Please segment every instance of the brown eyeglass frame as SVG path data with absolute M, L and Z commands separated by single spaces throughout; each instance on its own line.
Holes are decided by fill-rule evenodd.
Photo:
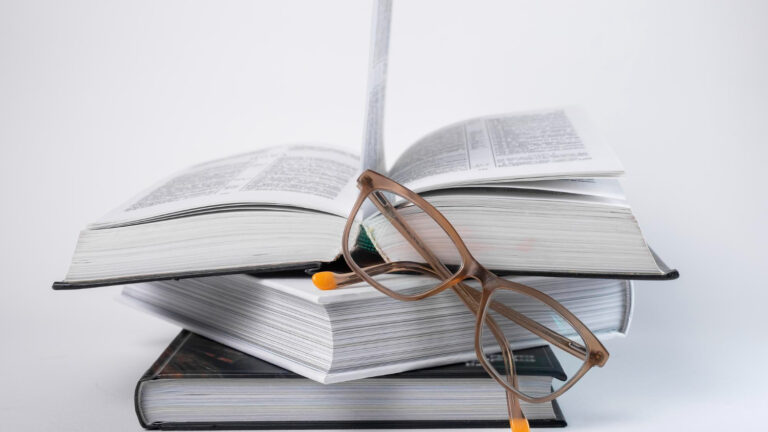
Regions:
M 602 367 L 608 361 L 609 353 L 593 333 L 570 311 L 551 297 L 531 287 L 501 278 L 485 268 L 474 258 L 453 226 L 441 213 L 422 197 L 391 179 L 372 170 L 366 170 L 359 176 L 357 183 L 360 194 L 353 207 L 343 233 L 342 242 L 342 252 L 346 262 L 358 277 L 385 294 L 398 300 L 413 301 L 426 298 L 451 288 L 477 317 L 475 331 L 475 349 L 478 360 L 488 374 L 508 391 L 508 399 L 512 399 L 509 391 L 526 402 L 539 403 L 551 401 L 560 396 L 578 381 L 594 366 Z M 498 326 L 488 312 L 489 308 L 570 354 L 584 361 L 580 369 L 557 390 L 543 397 L 531 397 L 518 390 L 514 365 L 508 342 Z M 353 259 L 349 246 L 349 238 L 356 224 L 355 217 L 368 198 L 377 208 L 426 261 L 428 265 L 411 262 L 390 262 L 362 269 Z M 397 213 L 392 203 L 380 192 L 390 192 L 403 198 L 419 208 L 439 224 L 455 245 L 461 257 L 461 265 L 457 271 L 451 272 L 423 242 L 420 238 Z M 489 301 L 493 292 L 499 289 L 509 290 L 533 297 L 549 306 L 564 318 L 584 341 L 584 346 L 515 311 L 511 308 L 498 303 Z M 408 295 L 395 292 L 387 288 L 372 278 L 372 274 L 389 273 L 398 271 L 417 272 L 443 280 L 439 285 L 423 293 Z M 481 341 L 481 335 L 484 322 L 500 345 L 507 370 L 507 381 L 498 375 L 485 357 Z M 482 293 L 462 282 L 468 279 L 475 279 L 481 284 Z M 515 410 L 519 411 L 519 403 L 515 400 L 508 400 Z M 347 282 L 352 282 L 352 278 L 346 276 Z

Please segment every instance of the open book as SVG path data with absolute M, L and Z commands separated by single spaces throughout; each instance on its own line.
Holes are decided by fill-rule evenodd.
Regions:
M 355 180 L 362 169 L 373 168 L 423 195 L 450 219 L 476 258 L 491 269 L 523 274 L 649 278 L 677 277 L 649 250 L 616 179 L 623 170 L 610 148 L 598 139 L 582 113 L 573 107 L 483 117 L 459 122 L 440 129 L 413 143 L 385 173 L 382 130 L 389 24 L 391 1 L 376 2 L 362 157 L 331 147 L 305 144 L 274 147 L 201 164 L 177 174 L 144 191 L 81 232 L 65 281 L 55 283 L 53 288 L 72 288 L 215 274 L 313 268 L 340 257 L 342 231 L 357 195 Z M 408 257 L 401 237 L 392 233 L 370 206 L 359 223 L 383 259 L 400 260 Z
M 615 177 L 622 173 L 621 166 L 609 148 L 597 140 L 579 110 L 555 109 L 466 120 L 433 132 L 406 149 L 387 174 L 395 180 L 421 193 L 450 219 L 478 260 L 490 268 L 514 273 L 662 277 L 672 274 L 655 257 L 647 246 Z M 68 275 L 58 287 L 88 286 L 189 276 L 282 269 L 307 268 L 335 260 L 341 252 L 341 233 L 357 194 L 358 156 L 340 150 L 319 145 L 294 145 L 271 148 L 201 164 L 177 174 L 144 191 L 81 232 Z M 399 235 L 388 236 L 384 219 L 375 213 L 360 222 L 383 258 L 400 259 L 405 248 Z

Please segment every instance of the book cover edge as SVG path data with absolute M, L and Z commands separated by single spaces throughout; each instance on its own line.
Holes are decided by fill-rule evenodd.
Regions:
M 147 423 L 140 406 L 140 396 L 142 387 L 146 382 L 154 379 L 173 358 L 176 353 L 183 347 L 186 341 L 194 334 L 186 330 L 182 330 L 171 342 L 161 354 L 142 376 L 138 381 L 135 387 L 134 394 L 134 406 L 137 417 L 141 426 L 147 429 L 153 429 L 149 423 Z
M 286 272 L 306 272 L 320 269 L 323 263 L 319 261 L 309 261 L 311 262 L 295 263 L 280 265 L 255 266 L 210 270 L 171 273 L 167 274 L 155 274 L 151 275 L 89 280 L 88 281 L 70 282 L 65 280 L 61 281 L 57 281 L 52 284 L 52 290 L 69 290 L 149 282 L 168 280 L 175 280 L 202 277 L 218 276 L 247 273 L 272 274 Z

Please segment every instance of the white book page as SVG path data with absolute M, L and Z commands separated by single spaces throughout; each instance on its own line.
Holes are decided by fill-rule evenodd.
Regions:
M 330 147 L 306 144 L 296 144 L 288 146 L 274 147 L 204 163 L 175 174 L 146 190 L 111 212 L 88 228 L 95 229 L 143 222 L 161 217 L 202 212 L 206 209 L 251 206 L 288 206 L 303 209 L 326 212 L 345 217 L 357 196 L 355 181 L 359 168 L 359 158 L 351 153 Z
M 534 190 L 573 194 L 580 195 L 587 195 L 608 198 L 618 200 L 625 200 L 626 196 L 620 184 L 618 179 L 610 178 L 576 178 L 572 179 L 546 180 L 531 181 L 527 180 L 478 183 L 457 185 L 458 188 L 486 187 L 493 188 Z
M 393 179 L 418 192 L 466 184 L 484 183 L 492 181 L 541 180 L 587 177 L 614 177 L 623 174 L 623 168 L 611 149 L 596 136 L 581 110 L 574 108 L 559 108 L 511 114 L 495 115 L 458 122 L 433 132 L 415 143 L 397 160 L 388 173 Z
M 385 159 L 383 139 L 383 130 L 389 41 L 392 5 L 392 0 L 376 0 L 373 6 L 371 38 L 365 113 L 365 120 L 361 158 L 362 170 L 370 169 L 381 173 L 385 172 Z
M 372 24 L 370 43 L 370 53 L 366 99 L 363 138 L 361 156 L 361 172 L 370 169 L 380 173 L 386 172 L 386 168 L 383 136 L 388 55 L 392 5 L 392 0 L 375 0 L 373 5 Z M 363 204 L 359 214 L 363 217 L 376 212 L 376 208 L 367 200 Z
M 236 275 L 244 281 L 251 280 L 264 285 L 317 304 L 331 304 L 339 302 L 386 297 L 386 295 L 364 282 L 332 290 L 321 290 L 315 287 L 310 277 L 260 277 L 249 275 Z M 426 276 L 412 275 L 392 274 L 381 277 L 387 281 L 389 288 L 395 291 L 399 291 L 421 286 L 426 286 L 434 283 L 434 279 Z

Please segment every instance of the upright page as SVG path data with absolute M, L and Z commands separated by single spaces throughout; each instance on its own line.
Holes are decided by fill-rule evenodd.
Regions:
M 386 171 L 385 155 L 383 138 L 387 69 L 392 4 L 392 0 L 376 0 L 373 7 L 368 78 L 362 149 L 361 154 L 361 171 L 369 169 L 382 173 Z M 376 212 L 375 208 L 370 202 L 365 201 L 361 209 L 361 216 L 367 216 Z
M 362 162 L 362 170 L 371 169 L 382 173 L 386 170 L 383 137 L 383 132 L 387 68 L 392 4 L 392 0 L 376 0 L 374 4 L 370 48 L 370 54 L 366 100 L 365 120 L 361 158 Z

